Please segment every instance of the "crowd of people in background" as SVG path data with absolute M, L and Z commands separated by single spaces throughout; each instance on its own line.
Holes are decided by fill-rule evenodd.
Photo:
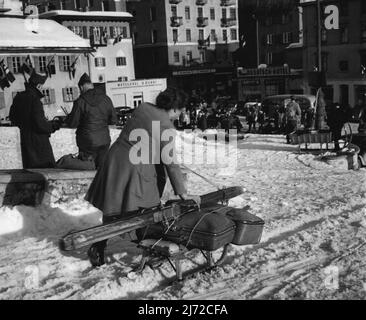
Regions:
M 315 113 L 315 106 L 306 109 L 302 109 L 295 96 L 291 96 L 289 100 L 271 106 L 270 112 L 257 100 L 253 102 L 241 103 L 236 103 L 229 100 L 221 99 L 217 97 L 209 101 L 205 99 L 198 99 L 189 102 L 175 123 L 175 127 L 179 130 L 190 129 L 194 130 L 198 129 L 203 131 L 207 129 L 236 129 L 240 132 L 245 133 L 276 134 L 285 134 L 288 143 L 291 143 L 291 134 L 304 130 L 312 131 L 321 128 L 332 132 L 335 142 L 335 149 L 339 150 L 339 141 L 344 124 L 349 121 L 360 121 L 360 131 L 364 127 L 366 132 L 366 107 L 361 103 L 356 110 L 336 102 L 324 104 L 322 110 L 321 120 L 318 119 Z M 356 112 L 358 115 L 352 115 Z

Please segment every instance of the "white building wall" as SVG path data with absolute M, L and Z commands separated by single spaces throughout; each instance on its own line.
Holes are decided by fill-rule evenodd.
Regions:
M 70 112 L 72 108 L 73 102 L 65 102 L 62 89 L 68 87 L 73 87 L 78 88 L 77 84 L 81 76 L 84 72 L 88 72 L 88 63 L 84 54 L 70 54 L 70 55 L 79 57 L 76 63 L 76 67 L 75 78 L 70 77 L 68 72 L 60 71 L 59 62 L 59 53 L 55 57 L 55 66 L 56 74 L 52 75 L 52 77 L 47 79 L 44 88 L 49 88 L 54 90 L 55 94 L 55 102 L 50 104 L 44 104 L 45 115 L 49 120 L 56 116 L 62 116 L 64 113 L 60 106 L 64 107 Z M 13 95 L 17 92 L 25 90 L 24 82 L 25 82 L 23 75 L 18 73 L 14 75 L 16 79 L 9 88 L 4 88 L 5 108 L 0 109 L 0 118 L 5 119 L 9 114 L 10 107 L 13 101 Z M 55 55 L 47 53 L 44 54 L 40 53 L 38 54 L 30 54 L 33 66 L 35 66 L 34 57 L 43 56 L 51 57 Z M 4 59 L 5 64 L 9 55 L 0 54 L 0 60 Z M 27 54 L 13 54 L 10 56 L 27 56 Z M 30 76 L 26 74 L 27 80 Z M 0 94 L 2 91 L 0 88 Z
M 108 41 L 109 43 L 107 47 L 99 47 L 96 52 L 90 55 L 90 76 L 93 83 L 114 81 L 118 81 L 118 77 L 125 77 L 129 80 L 135 80 L 134 64 L 133 53 L 132 38 L 127 38 L 129 39 L 124 39 L 120 42 L 114 45 L 113 44 L 113 40 Z M 103 56 L 106 60 L 106 67 L 96 67 L 95 62 L 95 58 Z M 126 59 L 126 66 L 117 66 L 116 57 L 124 56 Z M 100 81 L 100 78 L 104 80 Z

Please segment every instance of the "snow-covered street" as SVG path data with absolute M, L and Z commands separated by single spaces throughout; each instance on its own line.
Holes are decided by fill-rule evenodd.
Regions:
M 0 299 L 216 299 L 366 299 L 366 170 L 353 171 L 335 167 L 320 161 L 318 156 L 309 153 L 298 154 L 296 146 L 286 145 L 285 136 L 273 135 L 247 135 L 245 140 L 238 143 L 238 149 L 232 151 L 238 158 L 236 172 L 232 175 L 218 175 L 218 167 L 193 165 L 189 167 L 219 184 L 229 186 L 239 185 L 246 189 L 242 196 L 231 200 L 229 204 L 236 207 L 250 206 L 251 212 L 265 220 L 265 228 L 260 245 L 241 247 L 232 245 L 226 264 L 208 273 L 199 274 L 180 283 L 169 284 L 175 275 L 168 261 L 155 270 L 147 267 L 140 276 L 128 278 L 123 275 L 133 263 L 137 263 L 141 257 L 141 251 L 133 244 L 119 238 L 111 241 L 107 251 L 107 264 L 97 269 L 92 269 L 86 256 L 86 250 L 65 255 L 58 248 L 58 238 L 71 230 L 75 230 L 100 223 L 101 213 L 80 199 L 51 208 L 43 206 L 34 208 L 23 206 L 0 208 Z M 56 158 L 75 149 L 67 131 L 61 130 L 52 140 Z M 204 194 L 215 189 L 195 175 L 189 174 L 188 179 L 190 194 Z M 192 251 L 183 265 L 184 270 L 195 268 L 204 261 L 200 253 Z M 1 164 L 7 163 L 9 158 L 17 156 L 9 151 L 1 155 Z M 10 136 L 0 142 L 5 146 L 11 146 Z M 120 131 L 114 129 L 112 133 L 115 140 Z M 206 146 L 209 153 L 214 144 Z

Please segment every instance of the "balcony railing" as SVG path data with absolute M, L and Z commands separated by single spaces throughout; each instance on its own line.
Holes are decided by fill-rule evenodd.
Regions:
M 176 17 L 171 17 L 171 26 L 174 27 L 178 27 L 182 25 L 183 23 L 183 17 L 179 17 L 175 16 Z
M 196 0 L 196 5 L 198 6 L 202 6 L 207 4 L 207 0 Z
M 183 1 L 181 0 L 169 0 L 169 3 L 172 4 L 178 4 Z
M 197 27 L 204 27 L 208 26 L 208 18 L 206 17 L 198 17 L 197 20 Z
M 221 27 L 229 27 L 234 26 L 238 23 L 237 22 L 236 18 L 222 18 L 221 21 Z
M 236 5 L 236 0 L 221 0 L 221 1 L 220 5 L 223 6 L 229 6 Z
M 198 47 L 200 48 L 204 48 L 208 47 L 210 43 L 209 44 L 209 40 L 205 39 L 199 39 L 198 42 Z

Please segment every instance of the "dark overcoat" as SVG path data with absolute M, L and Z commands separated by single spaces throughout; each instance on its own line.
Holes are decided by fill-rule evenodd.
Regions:
M 46 119 L 41 99 L 43 96 L 41 92 L 32 86 L 27 85 L 26 90 L 17 94 L 10 109 L 9 117 L 12 123 L 20 128 L 22 158 L 23 168 L 51 168 L 55 167 L 55 161 L 53 151 L 49 139 L 51 133 L 55 132 L 55 128 L 53 122 Z
M 119 137 L 111 147 L 102 166 L 98 171 L 88 191 L 85 199 L 103 212 L 104 216 L 120 215 L 125 216 L 136 210 L 153 207 L 159 204 L 166 181 L 166 172 L 176 195 L 186 193 L 181 170 L 176 161 L 168 161 L 174 158 L 173 152 L 166 153 L 161 151 L 174 150 L 173 136 L 169 141 L 161 135 L 165 132 L 174 135 L 175 131 L 167 112 L 149 103 L 142 103 L 134 112 L 132 116 L 127 122 Z M 143 156 L 146 161 L 137 164 L 134 155 Z M 143 140 L 136 136 L 145 136 Z

